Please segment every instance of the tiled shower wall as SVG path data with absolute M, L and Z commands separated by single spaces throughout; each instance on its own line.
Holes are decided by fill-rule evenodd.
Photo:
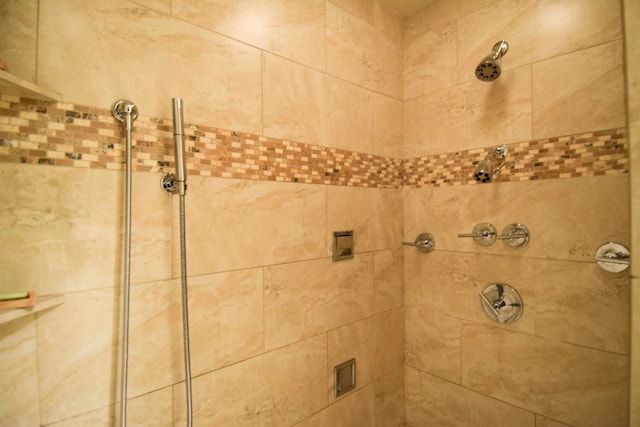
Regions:
M 170 97 L 185 98 L 190 167 L 187 224 L 196 420 L 205 425 L 404 425 L 417 425 L 483 425 L 501 412 L 507 425 L 624 425 L 628 356 L 628 313 L 628 275 L 604 273 L 589 261 L 598 245 L 611 239 L 628 243 L 627 149 L 619 10 L 605 1 L 573 2 L 552 1 L 533 7 L 514 2 L 433 2 L 430 9 L 403 22 L 369 1 L 254 2 L 241 8 L 237 2 L 139 1 L 90 2 L 61 0 L 40 3 L 36 62 L 34 40 L 22 40 L 21 57 L 7 63 L 17 74 L 63 94 L 65 103 L 43 104 L 8 96 L 1 98 L 3 240 L 2 282 L 67 296 L 62 307 L 2 326 L 6 375 L 1 376 L 16 398 L 1 408 L 2 419 L 13 425 L 111 425 L 116 412 L 122 212 L 122 133 L 107 109 L 120 95 L 134 100 L 142 112 L 135 123 L 134 226 L 130 401 L 130 420 L 141 425 L 172 425 L 184 422 L 175 201 L 159 189 L 159 172 L 172 168 Z M 512 283 L 525 297 L 525 317 L 513 327 L 497 327 L 484 318 L 476 293 L 492 280 Z M 518 252 L 498 245 L 482 249 L 454 236 L 485 220 L 499 227 L 523 221 L 532 231 L 532 244 Z M 515 162 L 490 185 L 466 185 L 474 162 L 496 143 L 509 143 Z M 502 77 L 490 86 L 472 79 L 473 65 L 502 35 L 512 44 Z M 358 388 L 337 401 L 331 391 L 333 366 L 354 356 L 358 361 Z M 349 262 L 331 263 L 331 231 L 355 229 L 357 257 Z M 540 45 L 531 29 L 565 7 L 575 19 L 551 32 L 567 43 Z M 7 2 L 17 27 L 33 28 L 37 2 Z M 437 251 L 427 256 L 399 245 L 424 230 L 436 234 Z M 597 71 L 587 59 L 594 53 L 612 56 Z M 489 16 L 498 21 L 492 33 L 478 27 Z M 37 402 L 22 397 L 40 395 Z
M 515 167 L 502 171 L 497 184 L 425 186 L 403 190 L 405 239 L 427 230 L 436 235 L 436 251 L 428 256 L 412 251 L 405 251 L 406 420 L 410 426 L 627 426 L 629 343 L 629 273 L 606 273 L 592 261 L 596 250 L 604 242 L 617 241 L 629 246 L 628 174 L 618 174 L 612 164 L 599 171 L 596 165 L 610 155 L 600 156 L 598 161 L 570 160 L 579 152 L 586 156 L 587 143 L 571 153 L 547 153 L 544 144 L 528 144 L 524 153 L 512 150 Z M 484 154 L 497 144 L 552 139 L 557 145 L 570 144 L 573 138 L 560 136 L 626 127 L 622 21 L 619 2 L 592 0 L 586 2 L 555 0 L 531 2 L 505 1 L 437 1 L 407 20 L 404 44 L 404 158 L 463 152 L 482 146 Z M 493 282 L 508 283 L 519 291 L 524 301 L 524 314 L 516 324 L 500 325 L 490 321 L 481 308 L 478 293 Z M 483 222 L 490 222 L 500 231 L 510 223 L 522 223 L 530 229 L 532 239 L 526 248 L 511 249 L 499 241 L 489 247 L 479 247 L 470 239 L 456 237 Z M 476 65 L 502 37 L 510 44 L 499 79 L 490 84 L 477 81 L 473 74 Z M 546 175 L 518 182 L 521 165 L 530 173 L 543 165 L 550 167 Z M 575 178 L 555 179 L 577 175 L 560 171 L 567 161 L 585 174 Z M 452 169 L 460 165 L 450 156 Z

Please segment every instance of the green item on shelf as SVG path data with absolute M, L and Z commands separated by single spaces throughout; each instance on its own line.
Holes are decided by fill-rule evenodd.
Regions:
M 0 301 L 6 301 L 13 300 L 24 299 L 29 297 L 29 292 L 27 291 L 15 291 L 11 292 L 4 292 L 0 293 Z

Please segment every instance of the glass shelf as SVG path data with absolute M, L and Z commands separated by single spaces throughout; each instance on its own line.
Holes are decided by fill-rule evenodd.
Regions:
M 39 86 L 31 82 L 24 80 L 5 71 L 0 70 L 0 92 L 19 96 L 23 97 L 53 102 L 58 102 L 62 101 L 62 95 Z
M 12 308 L 0 310 L 0 325 L 35 313 L 41 311 L 60 305 L 64 302 L 64 294 L 54 294 L 52 295 L 38 296 L 36 304 L 30 307 L 20 308 Z

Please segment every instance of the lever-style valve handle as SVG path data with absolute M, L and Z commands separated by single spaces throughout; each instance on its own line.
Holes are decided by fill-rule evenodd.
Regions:
M 433 236 L 429 233 L 420 233 L 416 238 L 414 242 L 402 242 L 402 246 L 412 246 L 417 248 L 421 251 L 427 253 L 432 252 L 435 248 L 435 240 Z

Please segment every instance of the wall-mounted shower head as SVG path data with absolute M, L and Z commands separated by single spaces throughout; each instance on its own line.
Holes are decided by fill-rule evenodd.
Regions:
M 508 43 L 504 40 L 502 40 L 494 45 L 490 54 L 484 58 L 476 68 L 475 73 L 476 76 L 479 80 L 489 82 L 498 78 L 501 72 L 501 57 L 505 55 L 508 49 Z
M 505 164 L 505 160 L 508 154 L 508 148 L 505 144 L 500 146 L 496 147 L 485 157 L 485 159 L 479 162 L 474 172 L 473 176 L 476 181 L 483 183 L 491 182 L 494 174 L 499 173 L 499 172 Z M 494 160 L 499 160 L 503 162 L 498 166 L 494 167 Z
M 474 179 L 479 182 L 485 183 L 491 181 L 493 176 L 493 162 L 489 156 L 479 163 L 474 172 Z

